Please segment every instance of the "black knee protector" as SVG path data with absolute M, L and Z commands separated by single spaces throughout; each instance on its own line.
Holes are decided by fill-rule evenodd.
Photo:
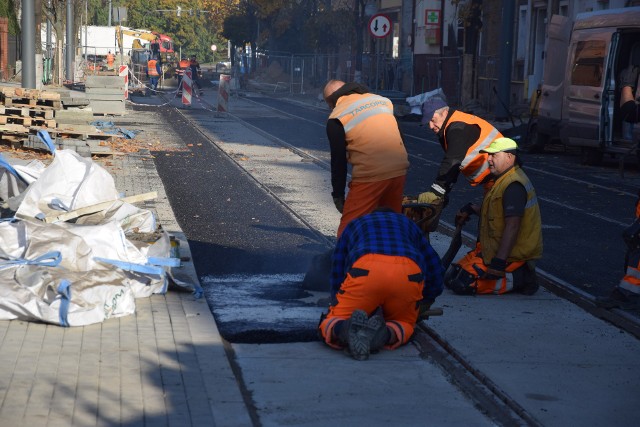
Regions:
M 447 283 L 445 274 L 445 284 L 448 283 L 447 287 L 451 289 L 455 293 L 459 295 L 474 295 L 476 292 L 476 281 L 477 277 L 463 269 L 458 265 L 451 265 L 456 267 L 452 271 L 447 270 L 447 272 L 450 276 Z

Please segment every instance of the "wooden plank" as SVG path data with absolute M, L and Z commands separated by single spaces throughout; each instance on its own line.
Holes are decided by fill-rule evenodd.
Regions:
M 52 91 L 22 88 L 20 87 L 7 87 L 5 86 L 0 88 L 0 92 L 3 97 L 14 98 L 26 98 L 38 100 L 59 101 L 61 98 L 60 93 Z
M 9 123 L 14 124 L 20 124 L 25 127 L 28 127 L 32 125 L 32 118 L 28 117 L 8 115 L 0 115 L 0 124 L 4 125 Z
M 152 191 L 154 192 L 145 193 L 105 202 L 100 203 L 71 211 L 56 215 L 50 215 L 45 217 L 44 222 L 51 223 L 66 221 L 82 216 L 102 211 L 112 206 L 114 202 L 121 201 L 132 204 L 135 203 L 150 200 L 157 198 L 157 191 Z

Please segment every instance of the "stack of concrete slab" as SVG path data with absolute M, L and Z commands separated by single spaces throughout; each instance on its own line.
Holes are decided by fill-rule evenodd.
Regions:
M 89 104 L 94 115 L 122 115 L 126 114 L 125 107 L 125 100 L 126 86 L 125 77 L 121 76 L 112 76 L 88 75 L 85 84 L 85 90 L 86 98 L 90 101 Z

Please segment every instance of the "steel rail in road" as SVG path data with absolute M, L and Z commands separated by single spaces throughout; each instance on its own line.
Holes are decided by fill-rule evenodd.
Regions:
M 431 360 L 450 374 L 452 379 L 466 396 L 483 408 L 485 414 L 499 425 L 525 425 L 535 427 L 542 425 L 516 402 L 503 392 L 487 377 L 477 370 L 467 361 L 449 344 L 426 325 L 426 320 L 417 325 L 416 331 L 423 331 L 417 333 L 414 339 L 422 358 Z M 319 232 L 290 206 L 266 186 L 255 178 L 238 160 L 219 148 L 222 153 L 241 169 L 245 171 L 256 183 L 278 201 L 284 208 L 301 221 L 330 247 L 334 245 L 335 241 L 328 238 Z M 330 169 L 328 164 L 320 159 L 302 151 L 231 114 L 226 113 L 246 126 L 279 145 L 286 148 L 326 169 Z M 177 108 L 178 113 L 206 140 L 214 146 L 218 147 L 215 140 L 201 127 L 196 118 L 186 114 L 184 110 Z M 236 371 L 235 375 L 244 387 L 239 369 L 232 360 L 232 364 Z M 229 357 L 233 359 L 233 349 L 228 345 L 224 345 Z M 205 100 L 200 101 L 213 109 Z
M 543 270 L 538 269 L 538 276 L 542 286 L 557 295 L 579 306 L 594 316 L 605 320 L 635 336 L 640 339 L 640 319 L 624 310 L 616 309 L 605 309 L 598 307 L 595 303 L 595 297 L 582 291 L 576 286 Z M 249 128 L 272 141 L 329 171 L 331 166 L 325 161 L 294 146 L 230 113 L 225 113 Z M 317 122 L 301 117 L 259 102 L 249 98 L 244 98 L 246 100 L 271 109 L 290 117 L 315 123 Z M 445 235 L 452 236 L 454 228 L 452 224 L 441 221 L 438 231 Z M 598 186 L 603 189 L 613 191 L 613 188 L 591 183 L 571 177 L 562 176 L 563 179 L 568 179 L 581 183 Z M 465 243 L 472 248 L 475 244 L 475 237 L 465 236 Z M 307 221 L 291 209 L 287 207 L 295 216 L 309 226 Z M 260 185 L 264 188 L 285 206 L 287 205 L 261 183 Z M 559 174 L 542 170 L 537 171 L 556 177 L 560 176 Z M 418 156 L 411 156 L 424 162 L 438 164 Z M 213 110 L 216 109 L 204 100 L 200 100 Z M 317 233 L 322 236 L 325 241 L 333 245 L 323 234 Z M 619 225 L 626 225 L 612 219 L 609 220 Z M 304 102 L 295 104 L 305 106 Z M 604 219 L 599 215 L 593 214 L 599 218 Z M 427 139 L 423 140 L 436 143 Z M 236 161 L 232 159 L 241 167 Z
M 576 286 L 545 271 L 538 269 L 538 276 L 542 286 L 553 293 L 579 306 L 591 314 L 607 321 L 639 338 L 640 338 L 640 318 L 620 309 L 604 309 L 595 305 L 595 297 L 582 291 Z M 248 127 L 275 142 L 299 155 L 312 161 L 329 171 L 331 166 L 326 162 L 241 119 L 237 116 L 231 115 Z M 614 188 L 545 170 L 536 168 L 536 172 L 558 178 L 599 188 L 608 191 L 615 191 L 619 194 L 636 197 L 637 195 Z M 580 210 L 584 214 L 625 227 L 628 225 L 617 220 L 590 213 L 562 202 L 544 198 L 547 202 L 561 205 L 565 208 L 572 210 Z M 282 110 L 270 105 L 264 104 L 250 98 L 244 98 L 246 100 L 274 110 L 284 115 L 300 120 L 304 120 L 316 124 L 317 122 Z M 438 232 L 452 237 L 455 227 L 451 224 L 441 220 Z M 410 157 L 432 165 L 439 165 L 439 162 L 435 162 L 410 154 Z M 467 235 L 465 239 L 465 244 L 470 247 L 475 246 L 475 237 Z M 437 144 L 435 141 L 410 135 L 405 136 Z M 305 106 L 303 102 L 296 102 L 296 105 Z M 309 106 L 307 107 L 317 110 L 317 107 Z
M 417 325 L 415 341 L 423 358 L 428 358 L 441 366 L 464 393 L 481 407 L 486 408 L 488 416 L 501 425 L 519 425 L 540 426 L 539 422 L 515 401 L 507 395 L 485 375 L 474 367 L 444 339 L 428 325 L 428 321 L 423 321 Z M 621 310 L 606 310 L 596 306 L 594 297 L 565 281 L 539 269 L 538 274 L 540 284 L 551 292 L 577 305 L 593 315 L 605 320 L 640 339 L 640 320 L 626 312 Z M 294 146 L 230 113 L 225 113 L 256 133 L 310 161 L 329 171 L 331 166 L 325 161 Z M 221 150 L 232 161 L 292 214 L 302 222 L 330 247 L 336 243 L 317 230 L 303 217 L 265 185 L 256 179 L 239 161 Z M 198 122 L 196 117 L 186 114 L 184 110 L 176 108 L 180 115 L 188 122 L 207 140 L 214 146 L 218 146 L 215 141 Z M 450 236 L 453 232 L 453 226 L 441 220 L 438 232 Z M 467 246 L 474 246 L 475 237 L 468 234 L 462 238 Z M 204 100 L 199 100 L 214 112 L 215 108 Z

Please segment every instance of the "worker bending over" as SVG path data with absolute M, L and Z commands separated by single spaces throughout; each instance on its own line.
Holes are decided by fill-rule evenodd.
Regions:
M 319 328 L 325 343 L 336 349 L 348 348 L 352 357 L 358 360 L 366 360 L 371 352 L 375 352 L 384 347 L 392 349 L 407 343 L 412 335 L 420 314 L 426 312 L 443 290 L 443 269 L 439 258 L 418 226 L 406 217 L 387 208 L 379 208 L 373 212 L 355 219 L 348 224 L 337 242 L 332 261 L 331 290 L 331 303 L 328 313 L 322 315 Z

